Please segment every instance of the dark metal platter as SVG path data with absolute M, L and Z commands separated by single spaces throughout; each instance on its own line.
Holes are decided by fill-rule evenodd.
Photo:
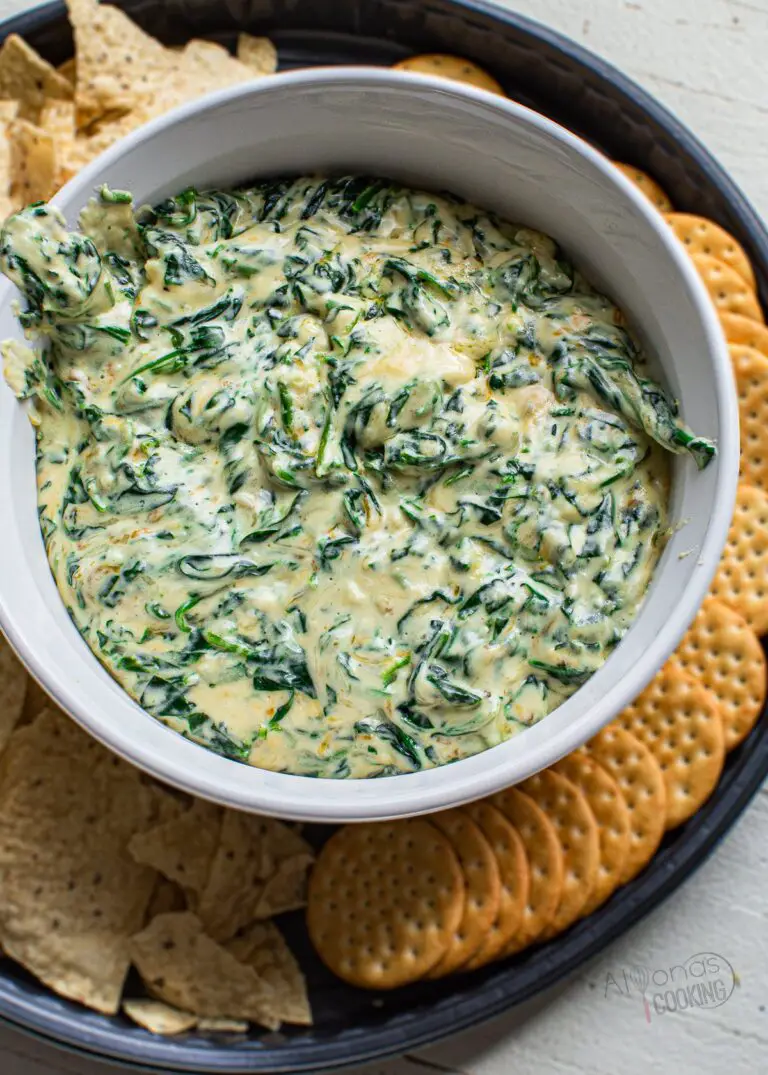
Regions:
M 720 784 L 708 804 L 684 826 L 668 836 L 648 869 L 596 913 L 553 941 L 487 970 L 377 996 L 344 985 L 322 967 L 309 945 L 300 915 L 287 916 L 281 923 L 307 975 L 316 1022 L 313 1029 L 222 1039 L 189 1035 L 179 1039 L 157 1039 L 120 1017 L 104 1017 L 58 998 L 9 961 L 0 961 L 0 1020 L 86 1055 L 117 1060 L 134 1069 L 206 1072 L 314 1072 L 362 1063 L 411 1050 L 493 1017 L 559 982 L 661 902 L 699 866 L 738 817 L 768 773 L 768 710 L 748 738 L 728 759 Z M 645 92 L 605 62 L 543 26 L 483 3 L 445 0 L 136 0 L 119 3 L 147 30 L 170 45 L 200 35 L 231 44 L 238 30 L 269 34 L 279 48 L 281 70 L 320 64 L 365 63 L 387 65 L 416 51 L 454 52 L 474 59 L 491 70 L 512 97 L 539 110 L 589 140 L 611 156 L 647 170 L 665 187 L 677 208 L 711 217 L 731 231 L 747 249 L 756 271 L 763 305 L 768 307 L 768 232 L 739 189 L 691 133 Z M 63 3 L 50 3 L 2 24 L 0 34 L 17 32 L 57 64 L 72 55 L 72 41 Z M 310 835 L 319 844 L 328 831 L 318 826 Z

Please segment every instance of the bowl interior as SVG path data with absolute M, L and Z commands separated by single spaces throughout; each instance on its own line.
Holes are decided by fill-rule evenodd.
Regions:
M 720 457 L 700 474 L 691 460 L 675 457 L 670 515 L 674 530 L 637 621 L 604 667 L 566 703 L 525 734 L 486 753 L 442 769 L 374 781 L 319 781 L 262 771 L 225 760 L 171 732 L 141 710 L 97 663 L 67 616 L 47 566 L 37 521 L 32 430 L 5 384 L 0 389 L 0 497 L 9 505 L 0 561 L 0 623 L 26 663 L 62 707 L 115 750 L 166 781 L 233 806 L 304 820 L 353 820 L 427 812 L 484 795 L 524 778 L 581 744 L 641 690 L 679 640 L 710 583 L 727 530 L 735 488 L 738 454 L 736 407 L 725 348 L 709 301 L 684 252 L 660 217 L 600 155 L 563 129 L 520 106 L 438 80 L 354 68 L 299 72 L 219 94 L 155 122 L 112 149 L 73 180 L 55 199 L 71 222 L 100 183 L 131 190 L 139 201 L 152 201 L 188 186 L 232 185 L 266 174 L 353 171 L 390 176 L 416 186 L 448 190 L 555 237 L 574 261 L 626 311 L 659 367 L 654 371 L 683 403 L 683 416 L 696 431 L 718 439 Z M 11 307 L 13 290 L 7 283 L 0 292 L 0 338 L 20 335 Z

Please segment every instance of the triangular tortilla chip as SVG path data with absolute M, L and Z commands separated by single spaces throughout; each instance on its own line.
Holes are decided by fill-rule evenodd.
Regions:
M 11 34 L 5 40 L 0 51 L 0 97 L 17 100 L 19 107 L 18 116 L 34 123 L 38 121 L 40 109 L 46 98 L 72 99 L 72 85 L 53 67 L 41 57 L 16 34 Z
M 154 38 L 147 34 L 122 11 L 109 5 L 101 5 L 95 0 L 68 0 L 68 9 L 75 39 L 77 79 L 75 97 L 81 121 L 111 111 L 130 111 L 141 101 L 150 98 L 162 89 L 174 61 L 174 54 Z
M 274 991 L 252 968 L 239 962 L 234 956 L 206 935 L 199 919 L 190 912 L 159 915 L 130 942 L 132 959 L 151 995 L 173 1006 L 200 1016 L 215 1018 L 246 1019 L 273 1028 L 275 1024 L 268 1007 Z
M 144 832 L 135 834 L 129 842 L 129 850 L 136 862 L 152 867 L 165 877 L 181 886 L 186 892 L 196 896 L 202 892 L 207 882 L 218 843 L 222 824 L 223 811 L 218 807 L 203 800 L 195 799 L 188 810 L 177 817 Z
M 0 633 L 0 752 L 5 747 L 22 714 L 27 686 L 27 673 L 3 635 Z
M 225 48 L 213 42 L 193 38 L 175 58 L 175 64 L 164 85 L 151 105 L 152 115 L 159 115 L 210 92 L 250 81 L 255 77 L 253 71 L 232 56 Z
M 220 837 L 207 882 L 197 905 L 197 911 L 208 933 L 217 940 L 225 941 L 233 937 L 238 930 L 252 922 L 264 888 L 283 860 L 297 854 L 304 856 L 307 869 L 312 860 L 311 849 L 295 830 L 276 820 L 229 810 L 225 812 Z
M 185 892 L 180 886 L 164 877 L 158 876 L 146 913 L 145 924 L 149 923 L 156 915 L 187 910 L 187 898 Z
M 177 71 L 193 74 L 199 79 L 204 92 L 252 80 L 254 71 L 231 55 L 226 48 L 214 42 L 198 39 L 191 39 L 185 46 L 177 59 Z M 186 90 L 194 88 L 187 85 Z
M 73 153 L 76 135 L 76 119 L 74 102 L 51 99 L 47 99 L 43 104 L 40 111 L 39 126 L 53 137 L 56 163 L 55 190 L 65 184 L 76 172 L 67 164 Z
M 60 65 L 57 69 L 58 73 L 69 82 L 72 86 L 74 88 L 76 81 L 76 62 L 74 56 Z
M 247 1033 L 249 1026 L 248 1020 L 214 1017 L 198 1017 L 192 1013 L 179 1010 L 161 1001 L 145 998 L 123 1000 L 123 1011 L 138 1025 L 154 1034 L 165 1036 L 173 1036 L 195 1028 L 202 1033 Z
M 56 188 L 57 166 L 55 141 L 52 135 L 26 120 L 19 119 L 13 122 L 9 129 L 11 153 L 11 198 L 21 206 L 36 202 L 49 200 Z
M 267 919 L 283 913 L 300 909 L 306 906 L 308 877 L 309 870 L 315 858 L 311 853 L 300 853 L 290 856 L 279 863 L 274 873 L 264 882 L 253 909 L 253 918 L 257 920 Z
M 173 1036 L 194 1028 L 197 1024 L 197 1018 L 194 1014 L 177 1009 L 161 1001 L 145 998 L 125 999 L 122 1006 L 125 1013 L 135 1023 L 151 1033 L 164 1036 Z
M 129 968 L 129 938 L 141 927 L 157 875 L 133 861 L 126 850 L 129 835 L 149 825 L 152 814 L 152 796 L 138 773 L 84 733 L 68 718 L 45 710 L 31 725 L 18 729 L 5 749 L 0 770 L 0 940 L 5 952 L 57 993 L 110 1015 L 118 1011 L 124 979 Z
M 197 1023 L 197 1029 L 202 1033 L 246 1033 L 249 1025 L 247 1020 L 237 1020 L 225 1018 L 201 1017 Z
M 151 117 L 148 111 L 135 111 L 122 115 L 110 114 L 104 121 L 90 127 L 87 134 L 78 134 L 64 163 L 65 168 L 73 174 L 80 170 L 122 138 L 148 121 Z
M 256 37 L 246 33 L 240 33 L 238 37 L 237 50 L 237 59 L 250 68 L 255 74 L 263 76 L 275 73 L 278 65 L 277 51 L 271 41 L 264 37 Z
M 112 109 L 105 113 L 94 113 L 96 97 L 78 96 L 78 109 L 85 122 L 91 119 L 86 131 L 77 138 L 66 163 L 70 173 L 79 170 L 122 138 L 151 120 L 184 103 L 212 91 L 250 80 L 255 76 L 250 69 L 233 58 L 223 47 L 212 42 L 192 40 L 180 51 L 166 50 L 167 55 L 157 68 L 157 81 L 145 80 L 143 75 L 110 100 L 121 102 L 123 107 Z M 93 6 L 93 0 L 73 0 L 73 3 Z M 102 6 L 101 12 L 112 10 Z M 90 105 L 90 114 L 84 111 Z
M 281 1022 L 307 1026 L 312 1025 L 313 1020 L 304 977 L 296 960 L 278 928 L 271 922 L 255 923 L 225 945 L 237 959 L 251 967 L 272 987 L 273 993 L 270 1003 L 272 1016 Z

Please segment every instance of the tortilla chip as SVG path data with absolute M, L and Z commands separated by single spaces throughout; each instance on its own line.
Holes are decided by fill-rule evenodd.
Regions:
M 41 107 L 38 125 L 50 133 L 58 140 L 65 144 L 73 142 L 75 137 L 75 106 L 73 101 L 63 101 L 50 98 L 44 101 Z
M 60 189 L 77 171 L 69 163 L 73 153 L 76 136 L 75 102 L 50 99 L 45 101 L 40 110 L 39 126 L 53 137 L 54 143 L 56 166 L 55 189 Z
M 15 120 L 10 127 L 11 167 L 11 197 L 22 205 L 47 200 L 56 190 L 57 164 L 54 138 L 47 132 L 25 120 Z
M 151 1033 L 166 1036 L 173 1036 L 194 1028 L 197 1024 L 197 1018 L 194 1014 L 177 1009 L 160 1001 L 144 998 L 123 1000 L 123 1012 L 134 1022 Z
M 177 817 L 144 832 L 136 833 L 129 842 L 129 851 L 136 862 L 151 867 L 192 895 L 199 895 L 204 889 L 209 876 L 220 835 L 223 811 L 218 807 L 205 801 L 196 799 L 188 810 Z
M 276 820 L 228 810 L 224 815 L 219 841 L 206 884 L 198 902 L 197 911 L 208 933 L 217 940 L 226 941 L 252 922 L 265 886 L 285 859 L 297 855 L 304 856 L 307 869 L 312 860 L 311 848 L 295 830 Z
M 124 1000 L 123 1011 L 138 1025 L 154 1034 L 165 1036 L 173 1036 L 195 1028 L 204 1033 L 246 1033 L 249 1026 L 248 1021 L 223 1018 L 204 1017 L 200 1018 L 189 1012 L 182 1011 L 161 1001 L 144 998 Z
M 6 746 L 22 714 L 28 677 L 25 669 L 2 634 L 0 632 L 0 752 Z
M 133 938 L 131 944 L 132 960 L 152 995 L 180 1009 L 201 1016 L 216 1018 L 246 1019 L 273 1028 L 274 1024 L 268 1009 L 273 992 L 269 985 L 260 979 L 252 968 L 241 963 L 231 954 L 206 935 L 199 919 L 190 912 L 159 915 L 140 933 Z
M 30 723 L 46 708 L 57 710 L 55 705 L 44 690 L 32 676 L 28 676 L 20 721 L 21 725 Z
M 128 837 L 150 824 L 152 799 L 138 772 L 105 750 L 67 718 L 46 710 L 31 725 L 18 729 L 4 750 L 0 783 L 0 942 L 7 953 L 56 993 L 110 1015 L 118 1011 L 124 981 L 130 962 L 130 937 L 141 927 L 157 875 L 134 862 L 127 852 Z
M 305 907 L 307 903 L 307 887 L 309 870 L 315 858 L 311 853 L 300 853 L 291 856 L 280 862 L 274 874 L 266 880 L 258 896 L 253 912 L 253 918 L 258 921 Z
M 77 135 L 64 163 L 65 168 L 72 174 L 76 173 L 122 138 L 146 122 L 151 117 L 138 111 L 117 117 L 111 115 L 104 122 L 91 127 L 88 133 Z
M 68 0 L 67 4 L 75 41 L 77 78 L 75 97 L 81 121 L 110 111 L 129 112 L 141 101 L 151 98 L 163 88 L 174 60 L 174 54 L 154 38 L 147 34 L 122 11 L 112 6 L 99 4 L 96 0 Z
M 18 102 L 10 100 L 0 100 L 0 213 L 3 219 L 13 210 L 11 194 L 12 156 L 10 138 L 10 124 L 15 119 L 18 112 Z
M 156 116 L 209 92 L 250 81 L 254 78 L 254 72 L 231 55 L 224 47 L 213 42 L 193 39 L 174 58 L 174 67 L 163 88 L 152 105 L 152 115 Z
M 177 884 L 163 877 L 158 877 L 147 908 L 145 919 L 145 925 L 158 915 L 187 910 L 187 899 L 184 890 Z
M 278 64 L 278 57 L 276 48 L 268 38 L 253 36 L 247 33 L 239 33 L 237 47 L 237 59 L 250 68 L 256 75 L 264 76 L 276 73 Z
M 203 1033 L 246 1033 L 249 1025 L 247 1020 L 236 1020 L 225 1018 L 217 1018 L 203 1017 L 198 1020 L 197 1025 L 197 1029 Z
M 72 85 L 17 35 L 12 33 L 5 40 L 0 51 L 0 97 L 18 100 L 18 114 L 20 118 L 36 123 L 44 100 L 50 98 L 67 100 L 72 98 Z
M 76 82 L 76 61 L 74 57 L 72 57 L 57 67 L 58 73 L 70 83 L 74 89 Z
M 308 1026 L 314 1024 L 304 977 L 296 960 L 278 928 L 272 922 L 259 922 L 254 924 L 227 943 L 226 948 L 241 962 L 253 968 L 259 976 L 272 987 L 273 995 L 270 1001 L 270 1010 L 276 1020 L 290 1024 Z
M 218 89 L 228 85 L 251 80 L 254 72 L 239 60 L 231 55 L 225 47 L 214 42 L 200 39 L 192 39 L 184 47 L 178 59 L 178 69 L 196 73 L 209 89 Z

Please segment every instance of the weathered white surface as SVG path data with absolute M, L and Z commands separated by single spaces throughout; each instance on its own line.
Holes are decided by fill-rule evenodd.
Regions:
M 368 1075 L 424 1075 L 438 1071 L 462 1075 L 647 1075 L 650 1071 L 673 1075 L 753 1075 L 766 1069 L 768 1040 L 768 793 L 765 789 L 710 861 L 659 910 L 612 946 L 596 963 L 553 996 L 535 1002 L 524 1016 L 519 1012 L 417 1055 L 366 1069 Z M 768 215 L 768 0 L 515 0 L 505 5 L 550 24 L 612 61 L 666 103 L 714 151 L 764 215 Z M 654 970 L 682 963 L 701 951 L 716 952 L 729 960 L 738 975 L 738 985 L 728 1003 L 713 1010 L 647 1016 L 638 996 L 620 997 L 607 976 L 620 980 L 622 968 L 640 964 Z M 40 1045 L 17 1033 L 0 1029 L 0 1075 L 103 1075 L 109 1069 Z M 0 16 L 30 5 L 18 0 L 0 0 Z

